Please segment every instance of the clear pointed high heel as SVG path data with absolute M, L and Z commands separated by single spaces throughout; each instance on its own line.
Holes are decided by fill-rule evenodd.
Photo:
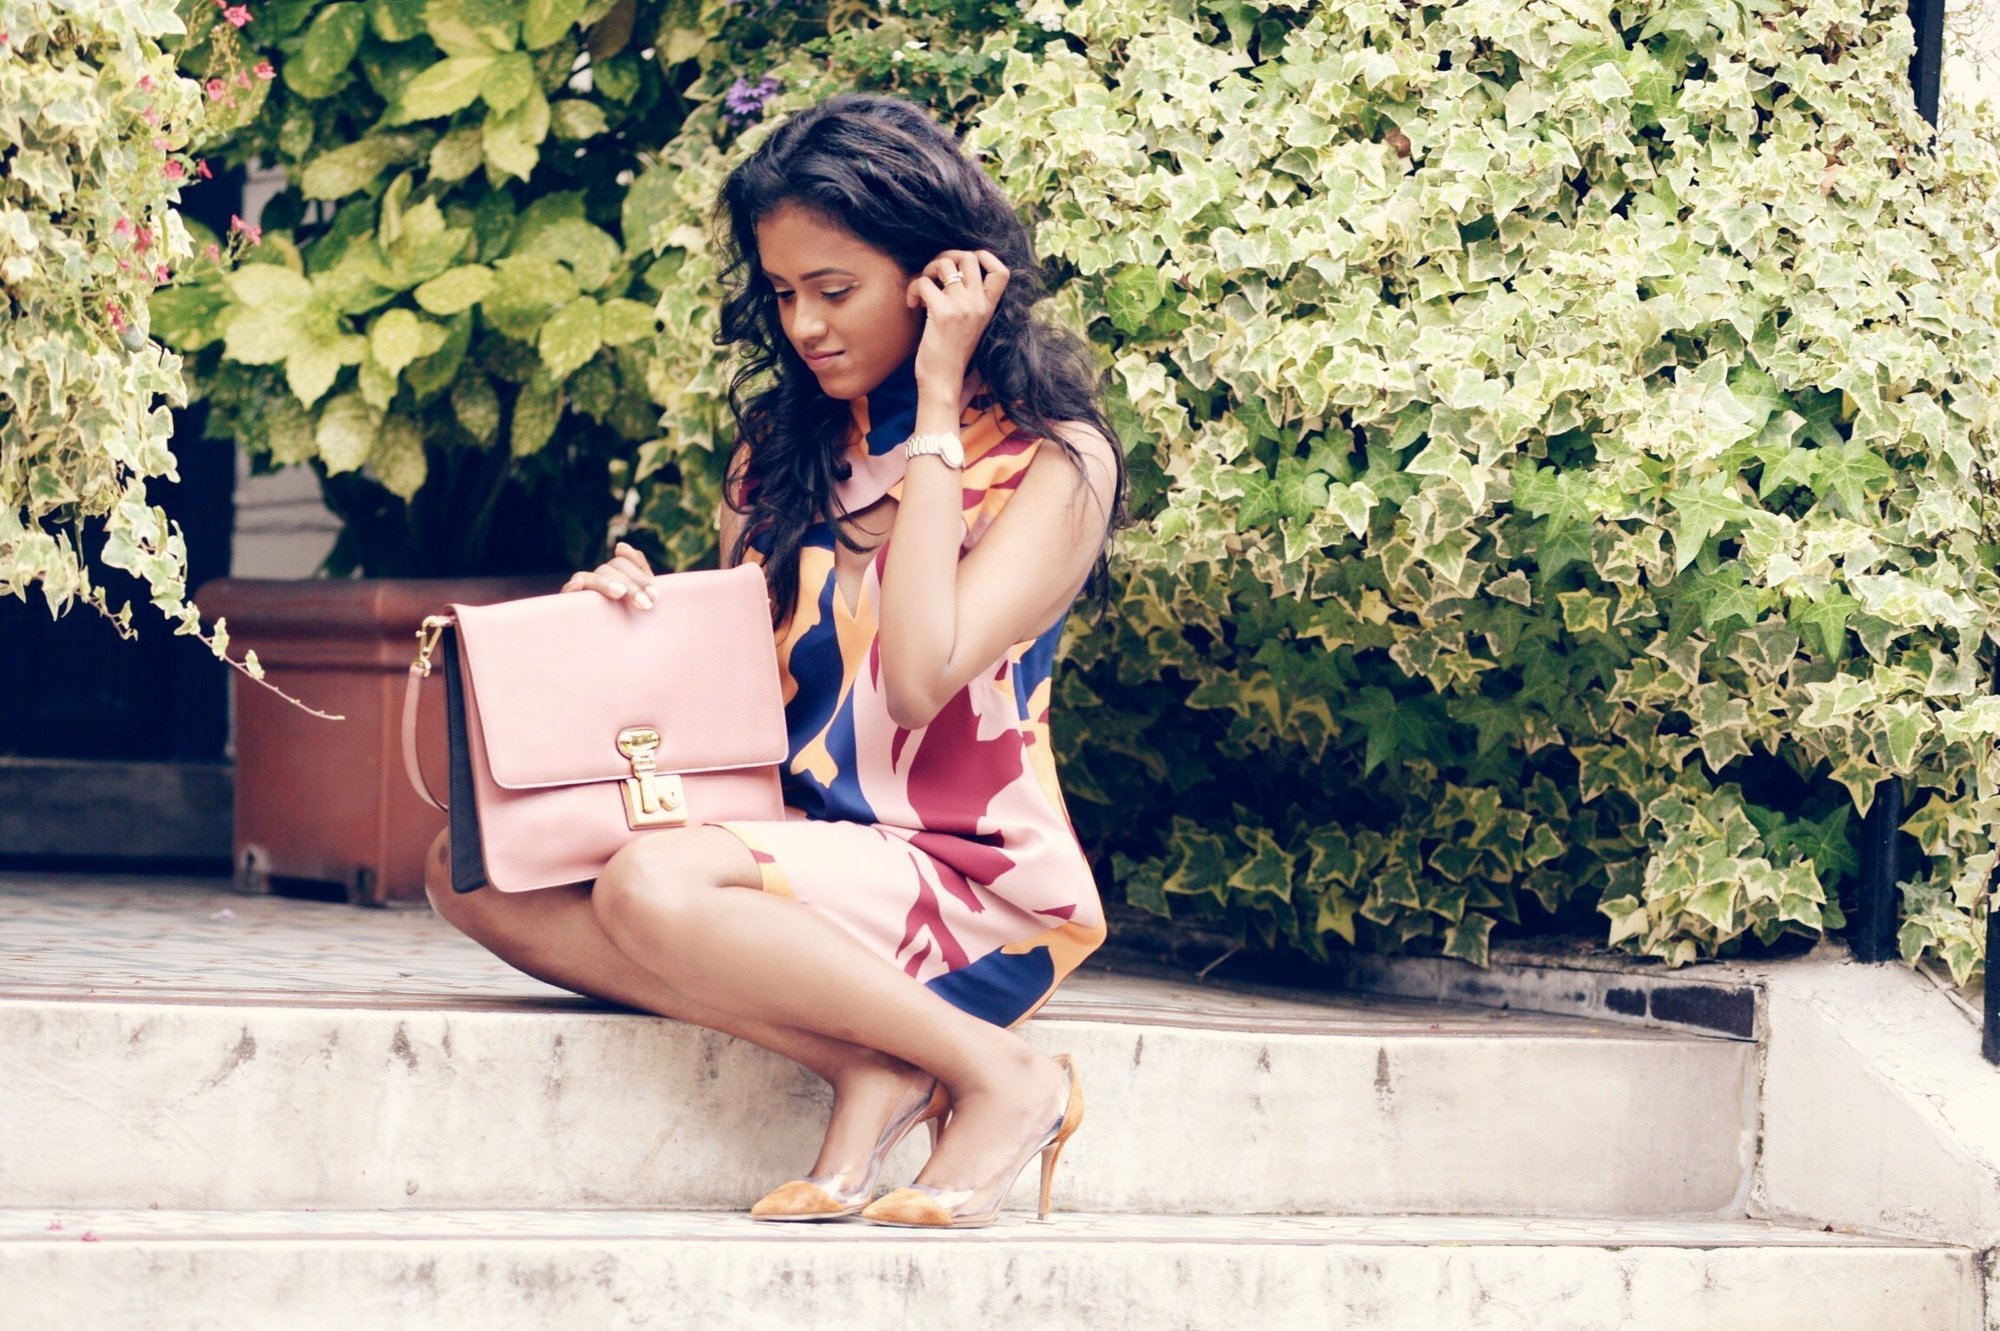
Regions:
M 1063 1147 L 1083 1117 L 1083 1099 L 1078 1075 L 1069 1054 L 1053 1056 L 1068 1078 L 1065 1102 L 1058 1118 L 1038 1130 L 1012 1165 L 972 1189 L 941 1189 L 922 1183 L 896 1189 L 861 1209 L 861 1219 L 892 1226 L 932 1228 L 969 1228 L 987 1225 L 996 1217 L 1020 1172 L 1037 1152 L 1043 1157 L 1037 1219 L 1048 1218 L 1053 1173 Z
M 950 1104 L 945 1087 L 934 1079 L 929 1095 L 895 1115 L 884 1129 L 865 1166 L 864 1178 L 852 1188 L 845 1187 L 845 1174 L 813 1175 L 787 1182 L 753 1204 L 750 1212 L 753 1219 L 775 1221 L 814 1221 L 835 1219 L 859 1213 L 873 1195 L 879 1174 L 888 1155 L 912 1128 L 927 1122 L 934 1151 Z

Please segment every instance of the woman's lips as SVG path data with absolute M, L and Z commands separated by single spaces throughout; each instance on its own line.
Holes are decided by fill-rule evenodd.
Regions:
M 822 354 L 804 354 L 804 358 L 810 368 L 817 369 L 824 367 L 843 353 L 836 351 Z

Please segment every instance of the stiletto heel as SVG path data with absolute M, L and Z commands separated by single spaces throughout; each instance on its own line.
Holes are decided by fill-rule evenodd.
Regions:
M 1081 1122 L 1084 1106 L 1079 1078 L 1070 1056 L 1064 1054 L 1053 1057 L 1069 1078 L 1061 1117 L 1030 1140 L 1011 1166 L 972 1189 L 949 1190 L 919 1183 L 896 1189 L 861 1209 L 861 1218 L 876 1223 L 901 1227 L 968 1228 L 989 1224 L 998 1213 L 1019 1174 L 1038 1152 L 1043 1158 L 1037 1219 L 1048 1218 L 1053 1174 L 1062 1148 Z
M 751 1206 L 752 1219 L 775 1221 L 813 1221 L 835 1219 L 859 1213 L 871 1198 L 885 1159 L 905 1135 L 919 1124 L 927 1122 L 934 1151 L 950 1104 L 945 1087 L 934 1079 L 929 1097 L 922 1103 L 890 1119 L 866 1163 L 864 1179 L 851 1190 L 843 1187 L 844 1174 L 815 1176 L 789 1181 Z
M 1050 1195 L 1054 1170 L 1063 1143 L 1059 1140 L 1043 1150 L 1042 1157 L 1041 1183 L 1037 1219 L 1046 1219 L 1050 1209 Z

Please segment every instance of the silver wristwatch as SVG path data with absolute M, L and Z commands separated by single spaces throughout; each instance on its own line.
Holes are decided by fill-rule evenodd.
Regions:
M 956 432 L 914 434 L 905 440 L 903 447 L 906 458 L 923 454 L 937 456 L 954 469 L 963 469 L 965 461 L 961 439 Z

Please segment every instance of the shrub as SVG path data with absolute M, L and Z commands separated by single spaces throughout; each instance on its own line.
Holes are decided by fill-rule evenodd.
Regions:
M 212 405 L 209 431 L 242 443 L 259 472 L 307 462 L 343 527 L 327 566 L 334 575 L 416 576 L 544 571 L 596 563 L 622 494 L 614 472 L 657 427 L 650 387 L 657 275 L 621 239 L 625 185 L 640 162 L 648 126 L 671 131 L 682 115 L 692 7 L 630 0 L 432 0 L 424 5 L 296 0 L 262 6 L 243 33 L 278 77 L 221 151 L 229 162 L 261 158 L 282 168 L 288 184 L 264 211 L 256 262 L 176 288 L 162 317 L 170 342 L 198 358 L 196 380 Z M 659 60 L 639 51 L 657 29 Z
M 202 90 L 180 74 L 163 43 L 183 31 L 168 0 L 70 0 L 62 4 L 0 0 L 0 591 L 22 598 L 37 585 L 54 616 L 81 601 L 131 637 L 131 605 L 114 607 L 91 575 L 93 559 L 142 579 L 179 634 L 198 636 L 224 657 L 227 625 L 202 636 L 198 614 L 185 598 L 186 548 L 180 532 L 147 497 L 147 478 L 176 480 L 168 406 L 186 400 L 179 358 L 150 338 L 149 295 L 192 250 L 173 203 L 197 166 L 183 150 L 200 122 Z
M 1438 950 L 1483 965 L 1492 928 L 1609 921 L 1609 944 L 1674 964 L 1840 926 L 1853 820 L 1887 779 L 1908 787 L 1924 872 L 1904 884 L 1903 955 L 1940 954 L 1961 982 L 1978 969 L 2000 787 L 1992 633 L 2000 602 L 1990 489 L 1995 390 L 1992 125 L 1947 126 L 1934 145 L 1906 90 L 1911 34 L 1900 6 L 1760 2 L 1734 9 L 1318 6 L 1177 0 L 1031 0 L 1014 26 L 1056 37 L 1031 48 L 1009 27 L 978 46 L 1005 63 L 935 104 L 961 119 L 1002 185 L 1035 216 L 1063 302 L 1112 370 L 1142 526 L 1120 542 L 1125 597 L 1115 625 L 1067 635 L 1058 696 L 1063 773 L 1082 831 L 1135 904 L 1322 955 L 1330 934 L 1369 949 Z M 682 281 L 664 289 L 670 456 L 690 464 L 722 422 L 704 338 L 715 319 L 698 209 L 758 130 L 730 142 L 703 111 L 663 150 L 651 236 Z M 856 80 L 853 62 L 800 54 L 774 65 L 777 113 Z M 713 513 L 715 491 L 685 466 L 639 508 L 669 533 Z

